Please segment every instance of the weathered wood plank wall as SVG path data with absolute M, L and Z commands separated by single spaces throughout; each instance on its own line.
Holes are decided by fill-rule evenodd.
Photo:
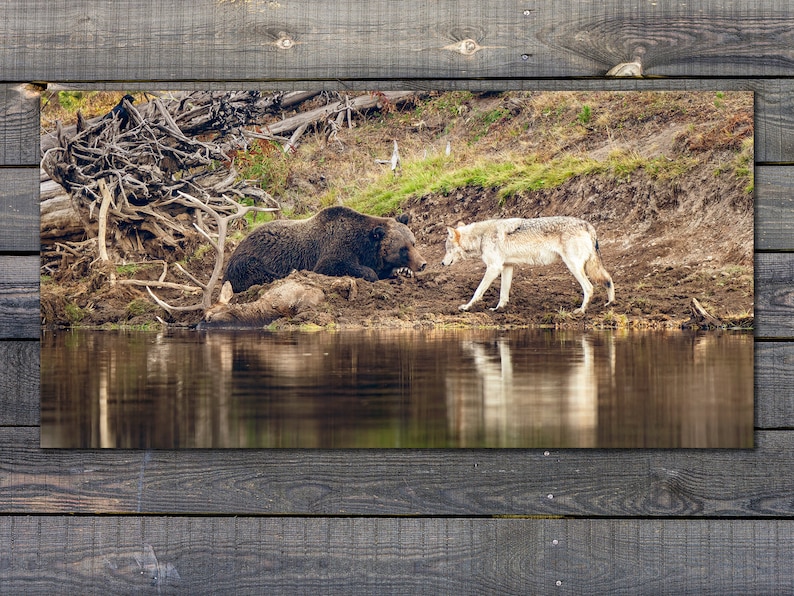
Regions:
M 0 2 L 0 364 L 0 593 L 454 593 L 766 594 L 794 592 L 794 273 L 794 11 L 786 0 L 691 1 L 466 0 L 462 1 L 196 0 L 187 4 L 161 1 L 26 0 Z M 756 91 L 756 449 L 746 451 L 262 451 L 46 451 L 39 449 L 38 166 L 38 88 L 35 82 L 98 88 L 221 88 L 658 89 L 750 89 Z M 602 77 L 611 66 L 640 56 L 647 79 L 609 80 Z

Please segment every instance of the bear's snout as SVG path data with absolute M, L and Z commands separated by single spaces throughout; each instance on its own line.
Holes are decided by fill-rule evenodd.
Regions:
M 426 267 L 427 263 L 419 251 L 414 248 L 411 251 L 410 268 L 416 272 L 422 272 Z

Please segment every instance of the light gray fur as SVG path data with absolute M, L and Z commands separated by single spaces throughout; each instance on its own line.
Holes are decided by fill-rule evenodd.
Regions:
M 486 271 L 470 302 L 460 306 L 459 310 L 469 310 L 483 295 L 497 277 L 502 276 L 499 301 L 494 310 L 502 308 L 508 303 L 514 264 L 547 265 L 561 259 L 581 285 L 584 297 L 581 305 L 575 312 L 585 313 L 594 291 L 592 280 L 605 286 L 608 294 L 607 306 L 614 302 L 614 285 L 601 260 L 596 232 L 591 224 L 578 218 L 558 216 L 528 219 L 518 218 L 485 220 L 448 229 L 445 254 L 441 265 L 449 266 L 460 260 L 480 256 L 486 265 Z

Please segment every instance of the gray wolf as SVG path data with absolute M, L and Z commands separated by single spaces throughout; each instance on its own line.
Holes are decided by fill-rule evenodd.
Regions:
M 241 292 L 253 285 L 268 283 L 287 276 L 292 270 L 308 270 L 331 276 L 352 276 L 372 282 L 399 274 L 406 274 L 423 270 L 427 263 L 415 246 L 415 236 L 407 226 L 407 216 L 392 218 L 369 216 L 346 207 L 336 206 L 322 210 L 306 220 L 278 220 L 266 223 L 256 229 L 241 242 L 230 258 L 223 278 L 230 282 L 234 292 Z
M 459 306 L 460 310 L 467 311 L 479 300 L 497 277 L 501 276 L 500 300 L 493 310 L 501 309 L 508 303 L 514 265 L 520 264 L 535 265 L 548 265 L 560 258 L 580 284 L 584 295 L 582 305 L 573 312 L 581 313 L 585 312 L 593 294 L 593 282 L 603 284 L 606 288 L 608 296 L 607 306 L 614 302 L 615 292 L 611 277 L 604 267 L 601 259 L 596 232 L 592 225 L 578 218 L 557 216 L 528 219 L 518 218 L 487 220 L 447 229 L 446 252 L 441 265 L 448 266 L 460 260 L 480 256 L 486 265 L 486 272 L 469 303 Z

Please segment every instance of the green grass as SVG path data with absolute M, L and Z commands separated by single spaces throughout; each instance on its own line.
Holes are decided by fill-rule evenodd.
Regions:
M 73 324 L 79 323 L 85 316 L 85 311 L 75 303 L 71 302 L 66 304 L 65 309 L 65 313 L 70 323 Z
M 510 111 L 502 107 L 480 114 L 477 119 L 479 124 L 474 127 L 474 134 L 470 143 L 471 144 L 475 143 L 485 136 L 489 134 L 492 126 L 510 118 Z
M 458 163 L 453 157 L 437 156 L 403 163 L 402 175 L 396 177 L 389 173 L 382 176 L 372 184 L 360 190 L 352 189 L 352 193 L 346 198 L 335 192 L 334 198 L 357 210 L 377 215 L 391 214 L 399 210 L 405 200 L 434 193 L 446 195 L 463 188 L 497 189 L 500 201 L 528 192 L 559 187 L 571 178 L 599 174 L 625 179 L 638 169 L 644 169 L 651 177 L 668 179 L 681 175 L 695 165 L 689 160 L 671 162 L 662 158 L 646 159 L 635 153 L 615 152 L 603 161 L 576 155 L 566 154 L 544 162 L 533 156 L 524 157 L 523 161 L 515 160 L 497 161 L 481 157 L 470 163 Z
M 748 138 L 743 141 L 739 152 L 735 154 L 731 161 L 721 165 L 714 170 L 714 176 L 718 177 L 726 173 L 730 173 L 739 179 L 746 179 L 746 183 L 744 189 L 745 193 L 752 194 L 754 190 L 754 170 L 753 166 L 754 148 L 754 138 Z
M 739 178 L 746 178 L 747 182 L 744 189 L 747 194 L 752 194 L 754 190 L 754 170 L 753 166 L 754 152 L 754 139 L 751 137 L 743 141 L 740 153 L 734 158 L 733 168 L 734 174 Z
M 147 300 L 136 299 L 127 304 L 126 310 L 129 317 L 133 317 L 143 315 L 156 310 L 156 306 Z
M 116 271 L 119 275 L 130 276 L 134 275 L 141 267 L 137 264 L 126 264 L 122 265 L 116 265 Z

